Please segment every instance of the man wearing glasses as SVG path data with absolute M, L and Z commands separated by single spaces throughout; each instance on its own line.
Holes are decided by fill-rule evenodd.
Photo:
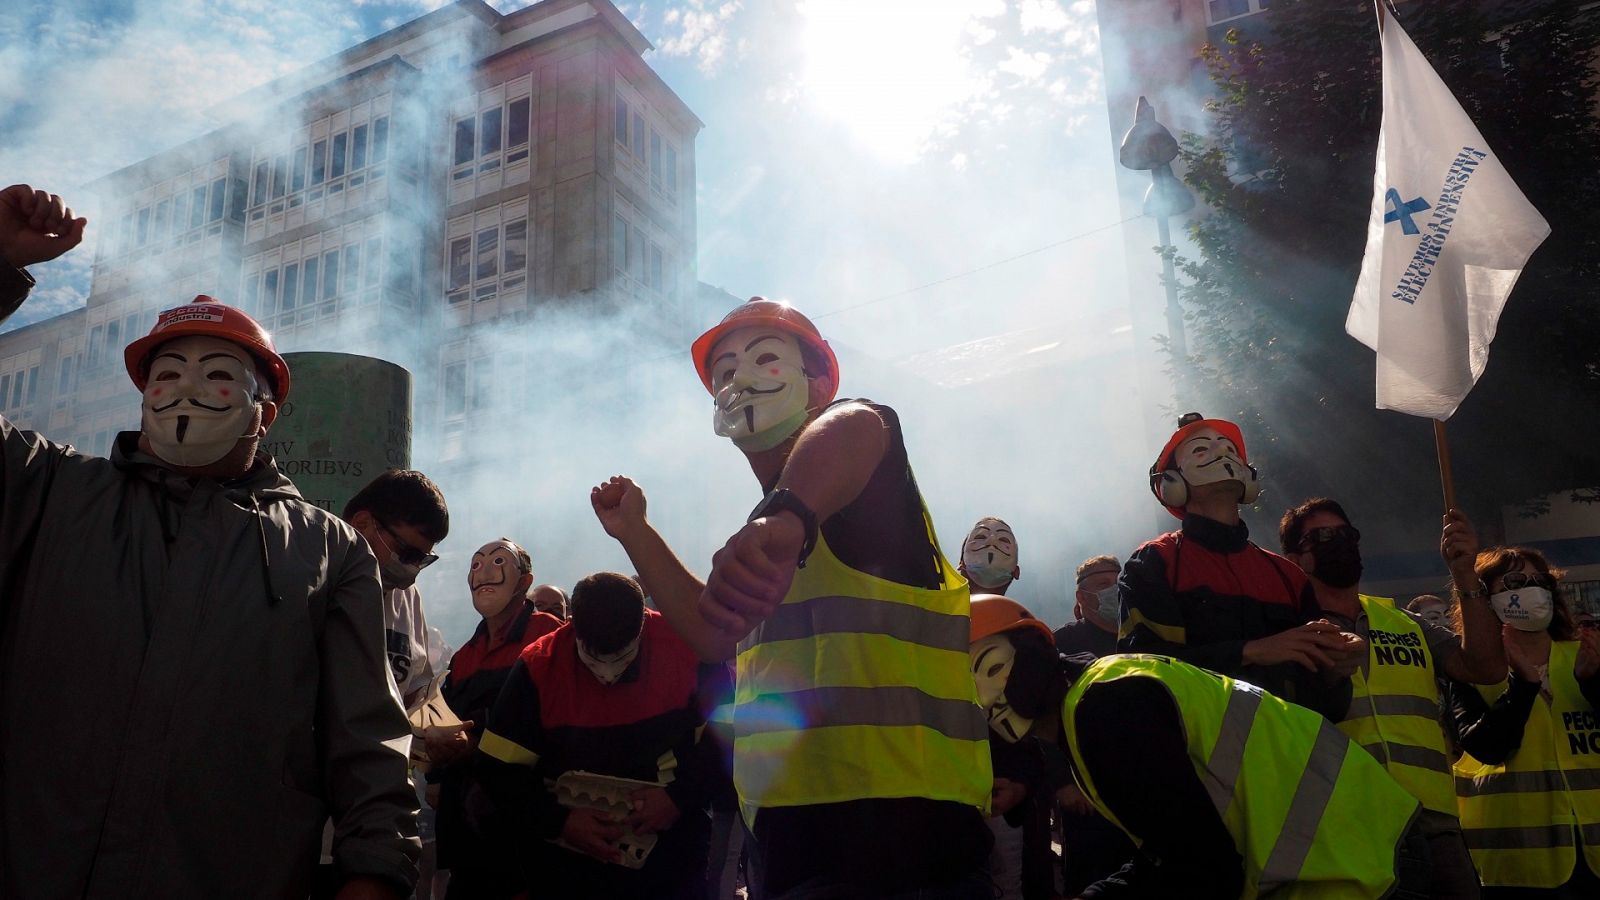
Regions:
M 448 535 L 449 518 L 445 500 L 437 485 L 420 472 L 412 470 L 391 470 L 377 477 L 347 503 L 342 517 L 364 537 L 378 560 L 385 600 L 384 615 L 385 639 L 391 671 L 408 715 L 426 701 L 434 674 L 429 658 L 428 631 L 421 596 L 414 583 L 421 570 L 439 559 L 432 549 Z
M 1368 651 L 1350 673 L 1353 702 L 1338 728 L 1382 763 L 1396 781 L 1424 805 L 1418 823 L 1431 848 L 1433 896 L 1440 898 L 1478 898 L 1478 879 L 1462 835 L 1444 736 L 1439 724 L 1438 678 L 1493 685 L 1507 677 L 1497 620 L 1473 567 L 1479 544 L 1467 517 L 1453 509 L 1445 518 L 1440 550 L 1451 570 L 1461 635 L 1412 611 L 1397 609 L 1393 600 L 1359 593 L 1361 573 L 1360 534 L 1337 501 L 1317 497 L 1287 511 L 1281 519 L 1279 535 L 1283 553 L 1305 571 L 1328 621 L 1367 640 Z

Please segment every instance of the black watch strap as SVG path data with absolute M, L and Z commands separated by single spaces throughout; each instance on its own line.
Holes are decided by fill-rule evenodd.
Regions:
M 797 562 L 799 568 L 804 568 L 808 558 L 815 548 L 819 532 L 819 524 L 815 513 L 801 501 L 797 495 L 787 488 L 778 488 L 768 493 L 746 520 L 751 521 L 785 511 L 795 514 L 801 521 L 805 530 L 805 537 Z

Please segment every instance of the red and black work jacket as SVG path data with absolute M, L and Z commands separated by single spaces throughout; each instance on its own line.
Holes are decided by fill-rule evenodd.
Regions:
M 1322 677 L 1292 662 L 1268 666 L 1244 665 L 1242 651 L 1247 642 L 1275 634 L 1323 617 L 1308 579 L 1296 564 L 1251 542 L 1244 522 L 1232 526 L 1193 514 L 1185 516 L 1180 530 L 1162 535 L 1140 546 L 1130 557 L 1118 582 L 1121 606 L 1120 651 L 1167 655 L 1253 684 L 1339 721 L 1348 709 L 1350 682 L 1329 686 Z
M 657 612 L 646 610 L 638 657 L 615 684 L 603 685 L 578 657 L 575 628 L 569 623 L 525 649 L 514 666 L 488 720 L 487 732 L 479 746 L 478 759 L 496 809 L 506 812 L 504 823 L 520 840 L 537 841 L 558 836 L 568 814 L 547 786 L 564 772 L 578 770 L 664 784 L 681 817 L 671 830 L 706 825 L 706 785 L 715 775 L 716 760 L 701 737 L 705 719 L 700 697 L 702 678 L 710 678 L 716 668 L 702 665 L 694 652 Z
M 532 603 L 524 600 L 516 615 L 498 635 L 490 635 L 486 622 L 481 621 L 472 637 L 453 655 L 449 671 L 441 688 L 441 696 L 460 719 L 474 723 L 471 733 L 480 736 L 494 703 L 523 649 L 561 626 L 561 620 L 550 614 L 536 611 Z M 453 868 L 470 864 L 469 860 L 495 856 L 484 843 L 479 815 L 468 814 L 468 795 L 474 790 L 476 758 L 474 754 L 452 765 L 430 770 L 428 780 L 441 786 L 436 818 L 438 859 L 441 868 Z

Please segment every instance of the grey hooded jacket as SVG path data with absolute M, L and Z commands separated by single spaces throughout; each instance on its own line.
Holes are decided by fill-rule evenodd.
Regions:
M 242 480 L 226 484 L 180 477 L 137 450 L 137 433 L 123 433 L 110 460 L 85 456 L 0 420 L 0 817 L 0 896 L 10 900 L 73 898 L 305 898 L 309 890 L 326 818 L 335 822 L 334 860 L 342 875 L 380 876 L 408 894 L 417 874 L 416 799 L 407 779 L 405 747 L 410 732 L 385 666 L 378 571 L 373 554 L 349 525 L 305 501 L 264 453 Z

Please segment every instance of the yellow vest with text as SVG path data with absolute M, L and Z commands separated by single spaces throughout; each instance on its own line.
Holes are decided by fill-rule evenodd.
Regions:
M 1464 753 L 1454 767 L 1459 812 L 1466 841 L 1484 885 L 1553 888 L 1564 884 L 1573 873 L 1579 839 L 1590 871 L 1600 872 L 1600 718 L 1580 692 L 1573 672 L 1579 644 L 1575 641 L 1554 641 L 1549 657 L 1550 698 L 1535 698 L 1519 747 L 1502 765 L 1487 765 Z M 1476 688 L 1490 705 L 1508 688 L 1504 683 Z
M 1337 726 L 1348 737 L 1384 765 L 1389 774 L 1429 809 L 1453 816 L 1458 814 L 1444 736 L 1439 722 L 1440 704 L 1434 661 L 1420 623 L 1405 613 L 1394 608 L 1392 599 L 1360 595 L 1360 601 L 1369 621 L 1369 659 L 1366 673 L 1358 670 L 1352 677 L 1353 696 L 1348 715 Z
M 1420 804 L 1371 759 L 1317 713 L 1275 697 L 1257 687 L 1164 656 L 1120 655 L 1101 658 L 1076 681 L 1063 703 L 1063 725 L 1080 785 L 1100 813 L 1140 844 L 1142 839 L 1126 829 L 1099 796 L 1083 762 L 1074 716 L 1075 707 L 1092 685 L 1133 677 L 1155 679 L 1169 692 L 1182 719 L 1189 758 L 1242 857 L 1246 884 L 1241 900 L 1269 895 L 1273 898 L 1372 898 L 1382 896 L 1394 885 L 1398 847 Z
M 969 592 L 966 582 L 940 553 L 941 587 L 930 591 L 863 574 L 841 563 L 821 535 L 777 611 L 740 644 L 736 667 L 734 780 L 746 821 L 752 825 L 760 808 L 810 805 L 867 799 L 920 798 L 959 802 L 987 811 L 993 781 L 986 716 L 978 704 L 969 658 Z M 923 513 L 936 554 L 939 545 Z

